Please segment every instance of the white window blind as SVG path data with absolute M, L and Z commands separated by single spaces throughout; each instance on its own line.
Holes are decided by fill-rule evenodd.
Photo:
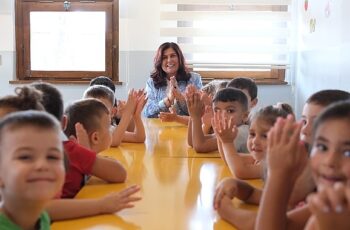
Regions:
M 279 68 L 283 68 L 287 67 L 289 63 L 291 25 L 291 0 L 161 0 L 161 25 L 160 34 L 163 41 L 174 41 L 178 43 L 182 49 L 188 62 L 196 68 L 202 70 L 251 68 L 249 69 Z

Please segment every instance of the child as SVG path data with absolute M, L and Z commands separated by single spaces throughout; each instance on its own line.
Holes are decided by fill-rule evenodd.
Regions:
M 222 116 L 216 115 L 214 121 L 213 119 L 214 130 L 219 142 L 221 143 L 223 152 L 221 153 L 231 172 L 237 179 L 250 179 L 263 178 L 263 170 L 264 164 L 261 162 L 265 159 L 267 144 L 267 133 L 274 124 L 278 117 L 282 117 L 286 118 L 288 114 L 293 114 L 293 111 L 291 110 L 289 105 L 280 104 L 277 106 L 268 106 L 261 109 L 252 116 L 250 120 L 249 134 L 247 142 L 247 147 L 250 153 L 251 154 L 241 154 L 237 152 L 233 143 L 238 131 L 234 123 L 234 118 L 227 116 L 229 115 Z
M 131 186 L 119 192 L 115 192 L 99 198 L 93 199 L 56 199 L 50 202 L 47 209 L 50 215 L 53 220 L 60 220 L 84 217 L 95 215 L 113 213 L 119 211 L 125 208 L 129 208 L 133 207 L 132 202 L 140 200 L 140 198 L 131 196 L 140 190 L 140 186 Z M 74 163 L 70 162 L 68 171 L 66 177 L 67 181 L 76 180 L 77 191 L 81 186 L 84 175 L 91 174 L 99 177 L 102 179 L 109 180 L 101 173 L 105 171 L 104 165 L 109 166 L 115 165 L 110 171 L 114 172 L 109 174 L 114 175 L 121 171 L 119 163 L 110 159 L 104 158 L 72 141 L 67 139 L 66 135 L 63 135 L 65 139 L 64 144 L 67 154 L 73 156 L 71 161 L 77 158 L 77 156 L 81 156 L 82 158 L 91 156 L 96 158 L 95 162 L 92 167 L 92 169 L 86 168 L 80 160 Z M 63 116 L 63 102 L 61 94 L 54 86 L 48 83 L 34 83 L 32 86 L 41 91 L 43 96 L 41 102 L 47 111 L 53 115 L 62 122 L 63 129 L 65 129 L 68 118 Z M 76 192 L 74 190 L 68 197 L 74 196 Z M 86 141 L 90 142 L 88 137 Z
M 315 122 L 313 130 L 313 142 L 310 161 L 313 177 L 316 184 L 318 192 L 309 199 L 311 203 L 303 208 L 298 209 L 286 216 L 287 203 L 296 180 L 302 171 L 308 160 L 308 155 L 304 145 L 299 142 L 299 135 L 301 127 L 301 123 L 294 123 L 293 119 L 279 120 L 269 135 L 268 152 L 267 158 L 269 171 L 269 176 L 263 194 L 261 206 L 258 212 L 257 221 L 257 229 L 275 229 L 304 228 L 308 221 L 308 229 L 350 229 L 349 215 L 350 189 L 349 185 L 350 179 L 350 151 L 350 101 L 344 101 L 332 105 L 322 112 Z
M 15 95 L 10 95 L 0 98 L 0 118 L 10 113 L 15 111 L 34 110 L 44 110 L 43 106 L 39 102 L 42 96 L 40 92 L 30 87 L 24 86 L 22 87 L 16 87 L 15 90 Z
M 229 114 L 229 116 L 234 118 L 234 124 L 239 127 L 237 137 L 235 140 L 235 145 L 238 151 L 243 153 L 248 151 L 246 146 L 246 142 L 248 135 L 248 126 L 243 124 L 243 122 L 246 118 L 248 114 L 247 110 L 248 106 L 247 97 L 241 90 L 232 88 L 226 88 L 220 90 L 216 93 L 212 103 L 214 114 L 218 113 L 223 114 L 221 113 Z M 186 95 L 186 98 L 191 119 L 191 124 L 188 130 L 188 144 L 194 148 L 196 152 L 203 153 L 213 151 L 218 149 L 218 146 L 216 136 L 213 134 L 204 135 L 202 128 L 202 121 L 201 119 L 204 113 L 204 105 L 201 100 L 201 96 L 199 92 L 189 90 Z
M 113 114 L 111 114 L 112 118 L 112 124 L 117 125 L 118 125 L 121 119 L 126 102 L 124 101 L 119 100 L 117 104 L 117 100 L 115 98 L 115 93 L 116 89 L 114 83 L 109 77 L 104 76 L 100 76 L 95 78 L 90 81 L 90 86 L 99 85 L 105 86 L 113 91 Z M 132 132 L 134 131 L 135 127 L 135 126 L 132 119 L 127 127 L 127 131 Z
M 311 144 L 312 134 L 312 128 L 314 119 L 324 110 L 324 108 L 333 103 L 338 101 L 350 99 L 350 93 L 345 91 L 332 89 L 330 90 L 322 90 L 315 93 L 308 98 L 303 108 L 302 114 L 302 118 L 303 126 L 301 132 L 301 140 L 308 144 Z
M 118 127 L 113 127 L 112 147 L 117 147 L 121 142 L 143 143 L 145 140 L 145 131 L 143 123 L 141 117 L 141 112 L 146 102 L 146 97 L 142 90 L 138 92 L 131 91 L 136 95 L 136 108 L 134 113 L 132 115 L 131 105 L 132 107 L 131 100 L 126 106 L 124 112 L 124 117 L 120 121 Z M 114 114 L 114 95 L 112 91 L 108 88 L 104 86 L 100 85 L 96 85 L 88 88 L 84 93 L 83 98 L 95 98 L 103 102 L 108 109 L 110 114 Z M 130 123 L 130 118 L 132 117 L 134 121 L 135 128 L 133 132 L 129 132 L 125 130 L 126 124 Z
M 210 134 L 214 133 L 214 131 L 212 127 L 211 121 L 213 117 L 212 100 L 218 90 L 225 88 L 226 88 L 227 84 L 227 81 L 221 80 L 213 80 L 207 84 L 201 89 L 202 95 L 202 99 L 205 106 L 205 111 L 203 116 L 202 117 L 202 129 L 204 134 Z
M 60 137 L 60 128 L 59 124 L 55 118 L 45 112 L 31 111 L 24 111 L 22 112 L 16 112 L 6 116 L 0 120 L 0 188 L 2 200 L 2 204 L 0 210 L 0 229 L 41 229 L 45 230 L 50 229 L 50 219 L 48 215 L 44 210 L 51 199 L 61 190 L 64 180 L 63 146 Z
M 241 229 L 254 229 L 256 214 L 255 212 L 239 209 L 235 209 L 232 205 L 231 199 L 235 197 L 247 203 L 254 204 L 259 204 L 261 199 L 262 191 L 259 189 L 253 187 L 246 182 L 230 178 L 226 178 L 218 184 L 215 195 L 214 203 L 214 207 L 218 212 L 222 218 Z M 330 104 L 339 101 L 350 99 L 350 94 L 347 92 L 339 90 L 323 90 L 313 94 L 308 98 L 306 103 L 302 112 L 302 120 L 303 124 L 300 137 L 306 145 L 310 145 L 312 137 L 311 127 L 316 116 L 317 116 Z M 297 181 L 297 186 L 295 186 L 291 197 L 289 203 L 291 209 L 295 208 L 300 202 L 304 201 L 307 195 L 314 191 L 315 187 L 313 180 L 311 177 L 311 172 L 310 167 L 306 167 Z
M 236 78 L 227 83 L 227 87 L 231 87 L 241 89 L 246 95 L 248 99 L 248 110 L 250 111 L 257 105 L 258 101 L 257 95 L 258 91 L 257 85 L 256 84 L 253 79 L 244 77 L 238 77 L 240 78 Z

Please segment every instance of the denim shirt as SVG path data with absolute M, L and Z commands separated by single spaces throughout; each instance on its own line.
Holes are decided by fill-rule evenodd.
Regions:
M 169 110 L 165 104 L 163 100 L 167 95 L 168 90 L 166 85 L 157 89 L 154 85 L 153 78 L 148 78 L 146 85 L 146 90 L 148 98 L 147 104 L 145 106 L 143 113 L 145 117 L 152 118 L 157 118 L 160 112 L 169 112 Z M 198 73 L 191 72 L 191 78 L 187 81 L 178 81 L 178 87 L 181 93 L 184 93 L 186 88 L 189 84 L 193 84 L 197 89 L 202 89 L 202 84 L 201 77 Z M 177 114 L 182 115 L 188 115 L 186 103 L 177 103 L 175 106 Z

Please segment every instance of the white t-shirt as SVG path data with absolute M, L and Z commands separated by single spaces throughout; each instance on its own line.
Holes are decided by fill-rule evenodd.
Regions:
M 235 147 L 237 152 L 242 153 L 249 153 L 247 147 L 247 141 L 249 133 L 249 126 L 245 124 L 243 124 L 238 127 L 238 132 L 237 136 L 234 141 L 234 145 Z

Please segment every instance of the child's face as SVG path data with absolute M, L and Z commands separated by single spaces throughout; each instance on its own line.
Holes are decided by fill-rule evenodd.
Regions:
M 250 153 L 251 153 L 255 160 L 260 161 L 264 159 L 266 155 L 267 145 L 267 134 L 271 127 L 268 123 L 261 119 L 256 119 L 254 120 L 253 120 L 250 126 L 248 139 L 247 140 L 247 147 Z
M 312 140 L 312 131 L 313 123 L 315 119 L 324 109 L 324 107 L 323 106 L 311 103 L 306 103 L 304 106 L 302 113 L 302 117 L 303 125 L 301 131 L 301 140 L 307 143 L 307 144 L 311 144 Z
M 5 130 L 5 135 L 3 135 L 1 144 L 0 171 L 0 183 L 3 199 L 14 199 L 19 202 L 24 201 L 46 202 L 54 197 L 62 189 L 65 173 L 63 159 L 63 147 L 58 132 L 51 129 L 41 129 L 29 126 L 12 130 Z
M 332 185 L 337 182 L 342 182 L 350 186 L 350 124 L 349 119 L 338 119 L 336 120 L 328 120 L 319 125 L 316 131 L 311 154 L 311 165 L 314 179 L 318 187 L 323 186 Z
M 214 114 L 218 114 L 221 116 L 223 116 L 229 118 L 233 117 L 234 119 L 235 124 L 238 125 L 242 124 L 243 120 L 246 118 L 247 114 L 247 113 L 243 111 L 242 105 L 238 102 L 237 101 L 229 102 L 223 102 L 219 101 L 213 103 L 213 108 Z
M 111 142 L 112 144 L 112 138 L 110 130 L 111 126 L 110 121 L 110 116 L 109 114 L 103 113 L 103 116 L 101 117 L 100 124 L 100 129 L 97 131 L 95 132 L 98 132 L 98 139 L 95 143 L 95 145 L 91 145 L 93 150 L 98 153 L 107 149 L 110 148 Z

